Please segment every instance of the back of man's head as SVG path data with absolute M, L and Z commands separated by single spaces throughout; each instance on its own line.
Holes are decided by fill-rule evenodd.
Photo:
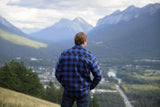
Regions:
M 76 34 L 74 38 L 75 42 L 75 45 L 81 45 L 86 41 L 87 41 L 88 36 L 83 32 L 80 32 Z

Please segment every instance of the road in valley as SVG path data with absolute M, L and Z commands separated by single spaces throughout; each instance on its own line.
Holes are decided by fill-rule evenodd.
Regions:
M 118 90 L 123 98 L 124 100 L 124 104 L 125 102 L 126 107 L 132 107 L 127 97 L 119 86 L 119 85 L 116 84 L 116 86 L 118 89 Z

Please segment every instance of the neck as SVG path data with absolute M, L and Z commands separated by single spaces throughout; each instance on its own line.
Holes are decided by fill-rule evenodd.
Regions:
M 85 47 L 87 46 L 84 44 L 79 45 Z
M 79 45 L 84 47 L 86 46 L 84 45 Z

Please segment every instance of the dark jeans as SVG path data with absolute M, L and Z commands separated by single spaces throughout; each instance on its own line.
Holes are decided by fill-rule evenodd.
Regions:
M 89 101 L 90 95 L 89 94 L 81 97 L 70 97 L 63 93 L 61 107 L 72 107 L 73 104 L 75 100 L 77 104 L 77 107 L 89 107 Z

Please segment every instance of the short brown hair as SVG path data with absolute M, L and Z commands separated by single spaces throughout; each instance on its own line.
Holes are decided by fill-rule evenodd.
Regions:
M 88 36 L 83 32 L 80 32 L 76 34 L 74 38 L 75 42 L 75 45 L 81 45 L 82 44 L 87 40 Z

